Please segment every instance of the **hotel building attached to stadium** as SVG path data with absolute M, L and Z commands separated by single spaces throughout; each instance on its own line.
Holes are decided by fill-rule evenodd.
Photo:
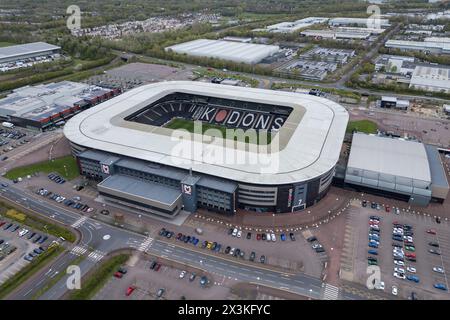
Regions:
M 261 212 L 283 213 L 302 210 L 318 202 L 329 190 L 341 149 L 349 116 L 346 110 L 338 104 L 323 98 L 298 93 L 229 86 L 209 83 L 174 81 L 151 84 L 136 88 L 74 116 L 64 127 L 64 133 L 71 143 L 73 153 L 76 157 L 81 174 L 97 182 L 99 194 L 105 202 L 141 212 L 173 219 L 182 210 L 193 212 L 200 208 L 226 214 L 233 214 L 239 209 Z M 241 129 L 246 132 L 250 129 L 259 132 L 271 133 L 271 140 L 268 144 L 251 142 L 240 143 L 203 132 L 194 134 L 184 131 L 190 138 L 179 134 L 178 128 L 186 128 L 200 123 L 220 133 L 228 129 Z M 246 161 L 217 161 L 215 154 L 225 154 L 228 159 L 260 157 L 265 160 L 257 163 Z

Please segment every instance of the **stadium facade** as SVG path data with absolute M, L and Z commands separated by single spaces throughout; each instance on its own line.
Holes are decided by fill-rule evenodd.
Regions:
M 234 214 L 238 208 L 251 211 L 282 213 L 302 210 L 313 205 L 325 196 L 331 184 L 343 141 L 349 115 L 341 105 L 323 98 L 297 93 L 229 86 L 208 83 L 175 81 L 152 84 L 136 88 L 73 117 L 64 127 L 64 133 L 69 140 L 81 174 L 97 182 L 98 193 L 107 202 L 142 212 L 173 219 L 181 210 L 193 212 L 201 208 L 225 214 Z M 175 120 L 184 123 L 200 123 L 215 128 L 241 129 L 244 133 L 251 129 L 265 133 L 272 132 L 272 139 L 269 144 L 247 142 L 239 143 L 204 133 L 190 134 L 187 140 L 170 126 Z M 225 155 L 229 159 L 257 159 L 256 163 L 251 161 L 218 161 L 217 154 Z M 186 153 L 186 149 L 194 151 Z

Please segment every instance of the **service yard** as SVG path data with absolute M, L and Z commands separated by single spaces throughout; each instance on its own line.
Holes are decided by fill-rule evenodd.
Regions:
M 381 204 L 372 208 L 369 200 L 364 208 L 361 201 L 355 200 L 351 206 L 349 212 L 347 232 L 351 233 L 347 237 L 345 253 L 342 260 L 352 271 L 353 281 L 365 285 L 368 277 L 367 270 L 368 263 L 380 266 L 381 280 L 385 284 L 384 293 L 391 295 L 391 299 L 410 299 L 413 292 L 416 299 L 449 299 L 448 288 L 448 279 L 450 267 L 450 234 L 448 221 L 443 220 L 439 224 L 434 217 L 402 209 L 387 208 Z M 433 287 L 444 285 L 447 290 L 443 290 Z

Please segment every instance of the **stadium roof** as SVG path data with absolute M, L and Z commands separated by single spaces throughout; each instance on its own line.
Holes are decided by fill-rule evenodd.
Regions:
M 353 137 L 351 150 L 347 167 L 350 168 L 356 168 L 369 171 L 401 177 L 431 182 L 431 174 L 427 154 L 423 144 L 415 141 L 409 141 L 359 133 L 355 133 Z
M 314 96 L 289 92 L 230 86 L 199 82 L 174 81 L 157 83 L 139 87 L 98 105 L 75 116 L 64 126 L 64 133 L 71 142 L 86 147 L 185 169 L 246 183 L 273 185 L 298 182 L 315 178 L 331 170 L 338 160 L 349 116 L 346 110 L 338 104 L 327 99 Z M 174 130 L 124 120 L 124 118 L 163 97 L 174 92 L 180 92 L 261 103 L 290 106 L 293 110 L 283 126 L 276 135 L 269 147 L 274 149 L 265 152 L 266 146 L 243 149 L 235 146 L 224 145 L 224 139 L 210 137 L 208 142 L 187 139 L 179 135 L 170 137 Z M 275 148 L 277 137 L 279 137 L 280 148 Z M 196 140 L 202 136 L 195 135 Z
M 219 40 L 198 39 L 198 40 L 191 41 L 175 45 L 165 48 L 165 50 L 171 50 L 180 54 L 185 54 L 193 56 L 208 57 L 238 62 L 242 62 L 250 64 L 254 64 L 259 62 L 265 58 L 279 51 L 279 46 L 257 44 L 236 42 Z
M 27 54 L 31 54 L 43 52 L 51 50 L 57 50 L 62 49 L 58 46 L 53 45 L 43 42 L 36 42 L 32 43 L 11 46 L 0 48 L 0 60 L 6 58 L 10 58 L 15 56 L 19 56 Z

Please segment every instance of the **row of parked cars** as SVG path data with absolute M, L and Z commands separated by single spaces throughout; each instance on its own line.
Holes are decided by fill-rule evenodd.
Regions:
M 441 252 L 439 251 L 440 245 L 438 242 L 434 241 L 429 241 L 431 242 L 428 242 L 429 247 L 428 251 L 432 254 L 441 255 Z M 433 284 L 433 287 L 444 291 L 448 291 L 446 284 L 438 282 Z M 445 276 L 445 269 L 441 266 L 432 266 L 432 271 L 439 274 L 444 274 Z M 436 235 L 436 232 L 437 233 L 435 229 L 428 229 L 427 228 L 426 233 L 430 235 Z
M 205 240 L 201 242 L 197 237 L 183 234 L 182 233 L 178 233 L 175 238 L 178 241 L 192 244 L 196 246 L 200 245 L 201 248 L 213 251 L 218 253 L 222 252 L 222 253 L 231 255 L 231 256 L 240 258 L 245 259 L 245 252 L 241 249 L 228 246 L 225 249 L 221 244 L 217 242 L 213 242 Z M 159 235 L 170 239 L 174 234 L 173 232 L 169 231 L 164 228 L 162 228 L 159 233 Z M 249 261 L 254 262 L 256 258 L 256 252 L 252 251 L 249 256 Z M 265 263 L 266 259 L 265 255 L 260 255 L 260 263 Z
M 372 209 L 381 210 L 382 205 L 381 205 L 378 203 L 374 202 L 370 202 L 370 206 Z M 388 205 L 384 205 L 384 208 L 385 212 L 391 212 L 391 207 Z M 400 210 L 401 209 L 393 207 L 395 208 L 392 208 L 393 212 L 398 215 L 399 213 L 400 215 Z M 367 207 L 368 205 L 368 201 L 366 200 L 362 200 L 362 207 Z
M 76 196 L 71 199 L 68 199 L 60 194 L 54 193 L 46 189 L 42 188 L 41 188 L 36 191 L 36 193 L 42 196 L 47 197 L 59 203 L 62 203 L 67 206 L 72 208 L 77 209 L 83 212 L 87 212 L 88 213 L 94 211 L 94 208 L 91 207 L 86 204 L 79 202 L 82 199 L 78 196 Z
M 17 248 L 14 246 L 10 244 L 3 239 L 0 239 L 0 261 L 1 261 L 9 255 L 13 253 Z
M 157 260 L 153 260 L 155 261 L 152 261 L 149 268 L 154 271 L 159 271 L 161 267 L 161 263 L 158 263 Z M 200 282 L 199 280 L 200 286 L 204 287 L 209 283 L 209 279 L 205 276 L 204 275 L 200 277 Z M 197 278 L 197 274 L 195 272 L 191 272 L 188 277 L 189 281 L 192 282 Z M 188 272 L 184 270 L 182 270 L 179 275 L 179 279 L 183 279 L 187 276 Z
M 55 173 L 50 173 L 48 176 L 49 179 L 59 184 L 62 184 L 66 182 L 66 180 L 57 174 Z
M 9 130 L 2 128 L 0 128 L 0 135 L 6 138 L 15 139 L 13 140 L 18 140 L 26 136 L 26 135 L 27 134 L 17 130 Z
M 256 238 L 259 242 L 261 240 L 265 241 L 269 241 L 276 242 L 276 235 L 273 233 L 258 233 L 256 234 Z M 242 230 L 240 230 L 236 228 L 230 228 L 228 231 L 228 235 L 230 235 L 234 237 L 241 238 L 242 236 Z M 285 233 L 281 233 L 283 234 L 280 234 L 280 240 L 282 241 L 286 241 L 287 237 Z M 289 233 L 289 237 L 291 241 L 296 241 L 295 236 L 293 232 Z M 251 232 L 247 232 L 246 239 L 250 240 L 251 238 L 252 240 L 252 234 Z
M 21 228 L 20 224 L 9 223 L 6 221 L 0 221 L 0 227 L 3 227 L 3 230 L 13 232 L 17 232 L 19 236 L 20 237 L 25 238 L 33 242 L 34 243 L 43 244 L 48 238 L 48 236 L 38 234 L 38 233 L 30 231 L 30 230 L 25 227 Z

